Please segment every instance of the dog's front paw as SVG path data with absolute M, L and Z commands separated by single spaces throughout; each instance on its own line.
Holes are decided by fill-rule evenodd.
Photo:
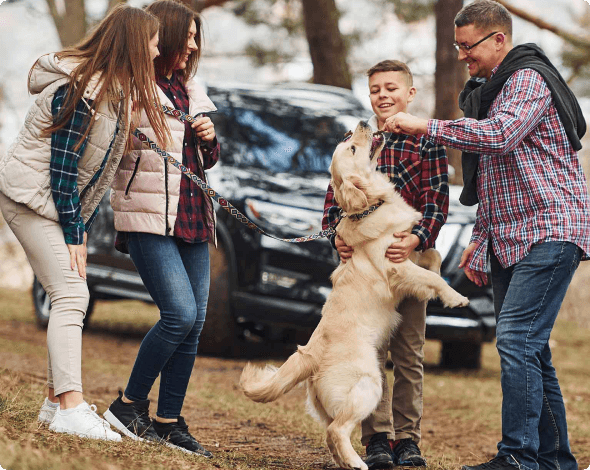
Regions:
M 445 307 L 455 308 L 460 307 L 466 307 L 469 303 L 469 299 L 450 288 L 451 292 L 445 293 L 445 295 L 440 297 Z

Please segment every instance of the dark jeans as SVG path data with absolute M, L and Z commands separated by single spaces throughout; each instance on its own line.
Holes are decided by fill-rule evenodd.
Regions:
M 160 310 L 160 319 L 147 334 L 141 344 L 125 393 L 128 398 L 135 401 L 146 399 L 157 377 L 161 374 L 157 413 L 158 417 L 174 419 L 180 415 L 184 399 L 196 356 L 199 337 L 205 320 L 210 280 L 210 268 L 207 242 L 192 244 L 186 243 L 174 237 L 169 237 L 146 233 L 129 233 L 129 253 L 147 289 Z
M 495 256 L 491 254 L 491 270 L 497 326 L 497 347 L 501 361 L 501 383 L 503 395 L 502 410 L 502 439 L 498 444 L 498 456 L 511 455 L 527 470 L 577 470 L 578 466 L 575 458 L 571 452 L 568 437 L 565 408 L 555 369 L 552 364 L 549 343 L 550 334 L 572 277 L 580 262 L 582 250 L 570 242 L 547 242 L 534 245 L 528 255 L 514 266 L 503 269 Z

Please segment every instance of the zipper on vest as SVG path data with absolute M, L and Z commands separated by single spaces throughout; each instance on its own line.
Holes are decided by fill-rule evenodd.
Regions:
M 169 204 L 168 171 L 168 162 L 169 161 L 165 160 L 165 190 L 166 198 L 165 209 L 166 233 L 171 236 L 173 235 L 172 230 L 170 227 L 169 222 L 168 216 L 169 208 Z
M 137 160 L 136 160 L 134 169 L 131 177 L 126 188 L 125 192 L 125 196 L 128 196 L 130 189 L 132 183 L 137 173 L 140 160 L 141 156 L 138 156 Z

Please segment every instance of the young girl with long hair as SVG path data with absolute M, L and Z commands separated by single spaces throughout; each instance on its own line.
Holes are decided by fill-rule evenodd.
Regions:
M 140 141 L 133 139 L 133 150 L 124 156 L 113 185 L 111 198 L 119 246 L 128 251 L 144 283 L 160 310 L 160 319 L 148 333 L 142 342 L 125 391 L 113 402 L 104 416 L 119 431 L 135 439 L 162 440 L 187 452 L 211 456 L 189 432 L 181 411 L 195 359 L 199 337 L 205 320 L 210 280 L 208 243 L 215 240 L 214 214 L 211 200 L 197 185 L 153 151 L 141 148 Z M 201 49 L 201 22 L 198 15 L 180 3 L 169 0 L 158 0 L 146 8 L 160 20 L 160 55 L 155 61 L 158 93 L 161 103 L 197 117 L 192 125 L 173 116 L 165 116 L 173 137 L 167 152 L 203 179 L 205 171 L 218 161 L 219 148 L 213 124 L 204 114 L 216 109 L 201 87 L 191 78 L 196 71 Z M 148 395 L 158 375 L 161 379 L 155 421 L 150 421 Z M 156 134 L 143 114 L 139 127 L 149 138 Z
M 109 187 L 129 140 L 131 108 L 142 109 L 161 145 L 169 141 L 169 131 L 162 115 L 153 105 L 159 98 L 155 90 L 153 60 L 158 55 L 159 23 L 157 18 L 141 9 L 119 4 L 77 46 L 40 57 L 29 71 L 28 90 L 37 97 L 14 144 L 0 161 L 0 208 L 7 223 L 23 247 L 35 274 L 49 296 L 51 307 L 47 332 L 48 360 L 48 393 L 39 415 L 39 422 L 48 423 L 50 430 L 91 438 L 117 441 L 121 439 L 83 398 L 81 374 L 82 326 L 89 300 L 86 278 L 87 236 L 98 209 L 98 204 Z

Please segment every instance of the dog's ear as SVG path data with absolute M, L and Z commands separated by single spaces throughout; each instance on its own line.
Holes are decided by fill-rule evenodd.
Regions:
M 362 185 L 360 179 L 354 178 L 356 179 L 348 179 L 342 182 L 339 188 L 339 197 L 336 198 L 340 206 L 344 208 L 346 212 L 353 213 L 360 211 L 368 206 L 368 201 L 365 192 L 361 189 Z

